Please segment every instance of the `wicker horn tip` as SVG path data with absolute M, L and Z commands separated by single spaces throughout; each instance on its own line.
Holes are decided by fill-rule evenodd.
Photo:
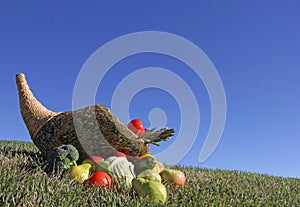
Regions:
M 49 110 L 39 102 L 31 91 L 27 82 L 24 74 L 22 73 L 16 75 L 16 82 L 18 90 L 20 106 L 20 110 L 22 115 L 22 117 L 31 136 L 31 138 L 34 138 L 36 134 L 43 125 L 50 119 L 58 113 Z

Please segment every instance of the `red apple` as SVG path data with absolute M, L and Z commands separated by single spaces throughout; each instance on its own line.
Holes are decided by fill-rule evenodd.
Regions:
M 118 151 L 113 155 L 119 157 L 123 157 L 127 158 L 127 155 L 125 153 Z
M 99 187 L 101 186 L 107 188 L 105 189 L 109 190 L 111 185 L 111 180 L 110 176 L 106 173 L 101 171 L 96 171 L 98 172 L 95 172 L 90 176 L 86 182 L 87 187 L 93 187 L 91 186 L 95 185 Z
M 143 123 L 142 124 L 141 120 L 137 119 L 132 120 L 128 125 L 128 128 L 134 133 L 140 137 L 144 135 L 145 131 L 145 129 Z

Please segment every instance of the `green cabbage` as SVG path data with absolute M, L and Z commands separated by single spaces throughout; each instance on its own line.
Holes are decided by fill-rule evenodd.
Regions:
M 134 173 L 134 165 L 130 162 L 124 157 L 120 157 L 112 156 L 106 159 L 106 161 L 110 162 L 110 169 L 113 174 L 117 179 L 120 185 L 124 185 L 126 187 L 131 187 L 132 183 L 132 181 L 134 178 L 133 171 Z

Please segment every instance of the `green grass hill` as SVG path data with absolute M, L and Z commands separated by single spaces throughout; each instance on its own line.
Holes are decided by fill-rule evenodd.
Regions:
M 30 206 L 34 207 L 39 206 L 101 206 L 152 206 L 147 203 L 147 199 L 139 199 L 132 189 L 112 189 L 108 191 L 101 188 L 87 188 L 81 184 L 76 184 L 64 177 L 48 176 L 43 169 L 43 160 L 40 156 L 38 150 L 32 143 L 11 141 L 0 141 L 0 206 Z M 187 180 L 185 187 L 176 189 L 167 186 L 168 194 L 168 201 L 164 206 L 193 206 L 197 207 L 202 206 L 300 206 L 300 179 L 292 178 L 286 178 L 243 172 L 235 171 L 213 170 L 200 168 L 179 166 L 172 166 L 171 169 L 178 169 L 182 171 L 186 174 Z

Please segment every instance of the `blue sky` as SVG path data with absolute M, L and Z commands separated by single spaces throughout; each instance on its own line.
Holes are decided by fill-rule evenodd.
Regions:
M 14 79 L 16 73 L 24 72 L 34 93 L 43 104 L 54 111 L 67 111 L 72 109 L 72 98 L 75 82 L 82 67 L 91 54 L 106 43 L 118 37 L 135 32 L 150 31 L 162 31 L 178 35 L 194 43 L 208 56 L 215 66 L 223 83 L 226 95 L 227 107 L 227 117 L 224 132 L 218 146 L 210 158 L 203 163 L 198 163 L 198 156 L 208 130 L 210 121 L 210 104 L 208 95 L 202 82 L 187 66 L 171 57 L 157 54 L 140 54 L 124 59 L 110 69 L 99 86 L 95 101 L 109 106 L 115 88 L 125 76 L 140 68 L 149 67 L 157 67 L 166 68 L 176 73 L 185 80 L 193 91 L 200 107 L 201 119 L 200 131 L 195 144 L 180 164 L 225 169 L 248 171 L 283 176 L 300 177 L 299 157 L 300 135 L 300 99 L 299 95 L 300 81 L 300 23 L 299 2 L 291 0 L 281 1 L 246 1 L 231 0 L 227 1 L 190 1 L 186 3 L 177 3 L 173 1 L 153 1 L 149 2 L 133 1 L 124 2 L 110 1 L 95 1 L 83 2 L 65 1 L 60 3 L 31 1 L 0 2 L 0 66 L 1 70 L 0 83 L 1 102 L 0 139 L 6 140 L 11 139 L 31 141 L 20 115 L 17 92 Z M 132 118 L 137 117 L 144 121 L 146 128 L 150 125 L 148 115 L 152 108 L 163 108 L 167 117 L 167 126 L 173 127 L 178 131 L 180 127 L 180 114 L 177 102 L 172 96 L 162 90 L 149 88 L 138 93 L 132 100 L 129 111 Z M 162 144 L 161 149 L 167 148 L 172 141 Z M 159 152 L 159 148 L 153 148 L 153 152 Z

